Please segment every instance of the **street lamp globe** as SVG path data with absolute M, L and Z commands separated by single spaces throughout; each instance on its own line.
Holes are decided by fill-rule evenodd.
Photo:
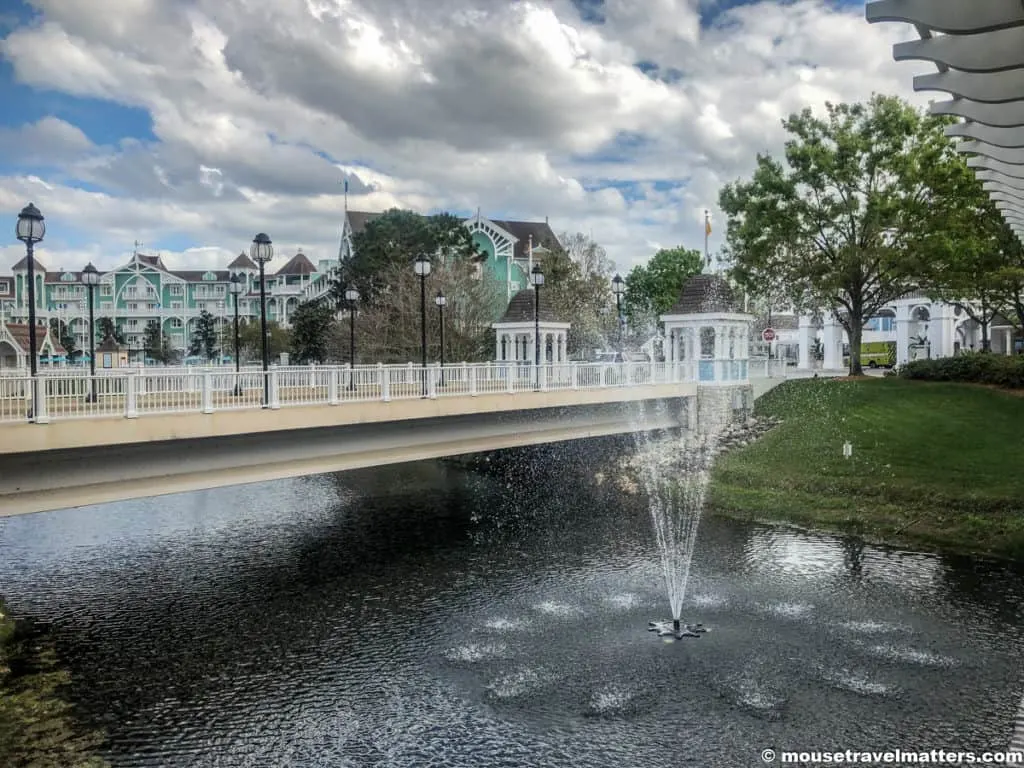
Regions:
M 359 291 L 356 287 L 352 286 L 347 286 L 344 292 L 344 297 L 347 302 L 351 303 L 355 303 L 359 301 L 360 297 Z
M 431 270 L 431 261 L 427 255 L 421 254 L 416 259 L 414 263 L 414 270 L 416 275 L 422 278 L 424 278 L 430 274 Z
M 441 307 L 445 307 L 447 303 L 447 297 L 439 290 L 435 298 L 435 302 L 436 306 Z
M 98 285 L 100 278 L 100 274 L 93 264 L 90 261 L 83 269 L 81 273 L 81 282 L 85 285 L 91 287 Z
M 242 280 L 238 274 L 231 275 L 229 289 L 231 294 L 237 297 L 244 291 L 245 286 Z
M 273 257 L 273 251 L 272 242 L 268 235 L 264 233 L 258 233 L 253 240 L 250 251 L 250 256 L 253 261 L 259 264 L 264 264 L 270 261 Z
M 612 288 L 613 292 L 616 296 L 620 296 L 624 293 L 625 287 L 625 283 L 619 274 L 616 274 L 612 280 Z
M 530 274 L 530 280 L 533 285 L 539 287 L 544 285 L 545 276 L 544 275 L 539 264 L 535 264 Z
M 23 208 L 18 217 L 16 231 L 17 239 L 29 244 L 37 243 L 43 240 L 45 233 L 44 217 L 36 206 L 31 202 Z

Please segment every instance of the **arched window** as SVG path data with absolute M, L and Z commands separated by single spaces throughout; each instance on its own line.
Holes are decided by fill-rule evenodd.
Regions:
M 734 359 L 736 355 L 737 331 L 735 328 L 730 328 L 728 332 L 728 355 L 730 359 Z
M 703 327 L 700 331 L 700 348 L 701 356 L 707 358 L 713 358 L 715 353 L 715 329 L 712 327 Z

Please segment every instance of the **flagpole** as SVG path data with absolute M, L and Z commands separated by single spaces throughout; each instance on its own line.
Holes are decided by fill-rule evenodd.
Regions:
M 709 246 L 708 242 L 709 236 L 709 213 L 707 209 L 704 210 L 704 251 L 705 265 L 709 272 L 711 271 L 711 264 L 709 254 Z

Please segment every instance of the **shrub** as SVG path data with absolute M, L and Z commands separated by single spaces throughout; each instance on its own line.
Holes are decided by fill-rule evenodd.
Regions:
M 952 357 L 912 361 L 899 368 L 899 374 L 902 378 L 923 380 L 979 383 L 1008 388 L 1024 388 L 1024 356 L 1008 356 L 989 353 L 975 353 L 971 352 Z

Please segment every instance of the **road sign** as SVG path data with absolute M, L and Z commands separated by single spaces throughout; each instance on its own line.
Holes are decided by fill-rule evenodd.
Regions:
M 776 331 L 772 328 L 768 327 L 763 330 L 761 335 L 764 342 L 773 342 L 776 338 Z

